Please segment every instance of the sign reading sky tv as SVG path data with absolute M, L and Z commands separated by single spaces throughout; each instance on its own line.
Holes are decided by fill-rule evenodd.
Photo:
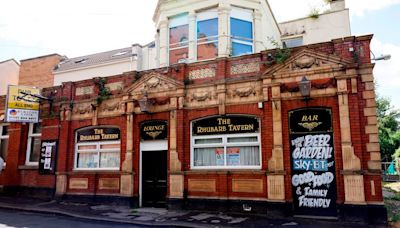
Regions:
M 16 122 L 35 123 L 39 122 L 39 106 L 40 108 L 39 99 L 34 95 L 40 95 L 40 89 L 31 87 L 9 85 L 8 88 L 6 107 L 6 122 Z
M 337 217 L 336 202 L 337 195 L 336 188 L 336 182 L 335 163 L 333 141 L 332 118 L 331 109 L 319 108 L 308 108 L 289 112 L 290 149 L 292 169 L 292 190 L 295 215 Z

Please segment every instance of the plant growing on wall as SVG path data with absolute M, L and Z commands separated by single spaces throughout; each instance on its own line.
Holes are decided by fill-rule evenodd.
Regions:
M 310 9 L 308 16 L 313 19 L 318 19 L 320 14 L 319 9 L 315 7 L 314 7 Z
M 283 46 L 278 42 L 272 38 L 270 37 L 268 37 L 268 41 L 275 47 L 276 51 L 274 55 L 274 60 L 275 58 L 276 63 L 280 64 L 284 62 L 289 58 L 291 53 L 290 49 L 287 48 Z
M 104 78 L 96 78 L 95 82 L 97 85 L 99 89 L 98 95 L 96 99 L 97 104 L 100 105 L 103 101 L 108 99 L 112 94 L 110 90 L 105 86 L 106 82 L 106 79 Z

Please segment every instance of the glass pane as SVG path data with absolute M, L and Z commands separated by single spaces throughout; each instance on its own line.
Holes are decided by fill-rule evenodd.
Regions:
M 100 154 L 100 168 L 119 168 L 120 164 L 120 153 L 118 152 L 104 152 Z
M 222 143 L 222 138 L 213 138 L 209 139 L 195 139 L 195 144 L 209 144 Z
M 218 36 L 218 19 L 216 18 L 212 19 L 211 19 L 197 22 L 197 38 L 199 39 L 212 36 Z
M 246 21 L 234 18 L 231 18 L 231 36 L 235 38 L 245 38 L 249 40 L 251 40 L 253 39 L 253 35 L 252 22 L 248 21 Z
M 292 39 L 284 40 L 283 43 L 285 47 L 289 48 L 301 46 L 303 45 L 303 39 L 301 36 L 300 38 L 296 38 Z
M 96 145 L 79 145 L 78 148 L 78 150 L 95 150 L 96 149 Z
M 120 144 L 102 144 L 104 145 L 100 145 L 100 149 L 120 149 Z
M 252 45 L 248 45 L 240 43 L 234 42 L 232 42 L 232 55 L 235 56 L 246 54 L 251 54 L 252 52 Z
M 198 45 L 197 50 L 197 59 L 200 60 L 204 60 L 216 58 L 218 55 L 218 42 L 214 42 L 212 43 L 202 44 Z
M 31 144 L 30 153 L 29 162 L 38 162 L 39 160 L 40 151 L 41 147 L 41 141 L 40 137 L 33 137 L 31 138 L 32 140 Z
M 2 128 L 2 136 L 4 136 L 8 135 L 8 127 L 10 126 L 6 125 L 3 125 Z
M 246 142 L 257 142 L 258 140 L 256 136 L 254 137 L 246 137 L 232 138 L 228 138 L 228 143 Z
M 8 141 L 8 139 L 3 139 L 1 140 L 0 141 L 0 157 L 3 158 L 4 161 L 6 161 L 7 157 Z
M 224 164 L 224 148 L 195 148 L 194 151 L 194 166 L 223 166 Z
M 227 148 L 227 165 L 230 166 L 256 166 L 260 165 L 260 153 L 259 148 L 258 146 L 255 146 L 251 147 L 231 147 Z
M 98 156 L 97 152 L 93 152 L 95 153 L 78 153 L 77 156 L 77 168 L 98 168 Z
M 189 26 L 187 25 L 182 25 L 176 27 L 170 28 L 170 35 L 169 40 L 170 48 L 173 48 L 181 46 L 188 45 L 188 40 Z M 176 45 L 170 45 L 172 44 L 178 44 Z
M 169 60 L 170 64 L 174 64 L 187 59 L 188 57 L 188 48 L 182 48 L 180 49 L 170 50 L 169 55 Z
M 34 123 L 33 126 L 32 132 L 33 134 L 40 133 L 42 132 L 42 128 L 41 123 Z

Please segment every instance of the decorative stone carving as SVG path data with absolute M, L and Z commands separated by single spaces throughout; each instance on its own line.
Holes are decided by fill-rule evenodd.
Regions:
M 296 68 L 297 67 L 301 69 L 310 68 L 315 64 L 316 64 L 316 59 L 312 57 L 308 56 L 302 56 L 302 57 L 298 59 L 294 62 Z
M 124 82 L 115 82 L 113 83 L 108 83 L 104 86 L 110 91 L 122 90 L 124 86 L 123 83 Z
M 250 63 L 242 64 L 232 65 L 231 68 L 231 75 L 243 74 L 255 72 L 258 72 L 260 68 L 260 66 L 259 62 L 252 62 Z
M 216 69 L 214 68 L 205 68 L 203 69 L 193 70 L 189 72 L 188 80 L 202 79 L 207 78 L 211 78 L 216 76 Z
M 91 113 L 93 110 L 92 104 L 77 104 L 73 109 L 73 114 L 75 114 L 82 115 Z
M 93 94 L 94 90 L 94 86 L 87 86 L 85 87 L 80 87 L 76 88 L 75 93 L 76 96 L 88 95 Z
M 252 86 L 250 87 L 238 88 L 233 90 L 233 97 L 239 96 L 237 97 L 249 97 L 251 95 L 255 95 L 257 94 L 255 89 L 256 88 Z
M 111 112 L 119 110 L 121 107 L 121 105 L 119 101 L 116 101 L 112 103 L 102 103 L 100 109 L 101 112 Z
M 160 79 L 156 77 L 154 77 L 150 78 L 146 83 L 145 81 L 145 89 L 153 89 L 160 85 Z
M 201 102 L 206 101 L 208 99 L 212 99 L 211 94 L 210 92 L 200 92 L 198 93 L 193 93 L 192 96 L 191 101 L 195 100 Z

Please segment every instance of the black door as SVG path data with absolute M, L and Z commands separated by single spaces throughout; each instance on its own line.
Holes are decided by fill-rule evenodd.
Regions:
M 142 154 L 142 205 L 145 207 L 165 207 L 166 203 L 167 185 L 167 151 L 143 151 Z

